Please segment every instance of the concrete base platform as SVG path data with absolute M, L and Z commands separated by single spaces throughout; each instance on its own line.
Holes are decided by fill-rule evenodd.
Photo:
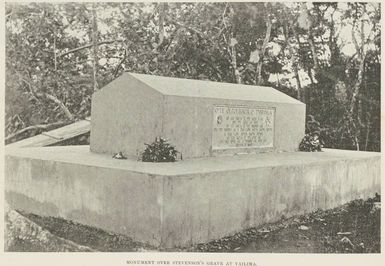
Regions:
M 332 208 L 354 199 L 368 197 L 380 192 L 380 153 L 332 150 L 317 153 L 298 152 L 274 154 L 270 153 L 196 159 L 171 163 L 146 163 L 128 160 L 117 160 L 105 155 L 89 153 L 89 146 L 67 146 L 65 147 L 54 147 L 6 149 L 5 178 L 6 199 L 12 208 L 21 209 L 42 215 L 64 217 L 78 222 L 129 235 L 136 240 L 163 247 L 183 246 L 204 242 L 231 234 L 243 229 L 278 220 L 283 214 L 287 217 L 312 211 L 318 208 L 324 209 Z

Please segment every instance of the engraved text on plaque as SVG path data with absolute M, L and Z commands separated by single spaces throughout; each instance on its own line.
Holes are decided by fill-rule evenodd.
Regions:
M 213 149 L 242 148 L 264 148 L 273 147 L 274 137 L 274 124 L 275 108 L 254 107 L 256 108 L 232 106 L 214 106 L 213 121 L 212 144 Z

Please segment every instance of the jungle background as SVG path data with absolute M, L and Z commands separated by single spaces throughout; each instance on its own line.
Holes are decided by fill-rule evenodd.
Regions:
M 380 3 L 282 3 L 278 2 L 238 3 L 132 3 L 122 2 L 100 3 L 6 3 L 5 25 L 6 29 L 5 142 L 10 143 L 90 116 L 92 94 L 125 71 L 183 78 L 200 79 L 224 82 L 271 86 L 307 104 L 307 131 L 318 133 L 325 147 L 345 149 L 380 151 L 380 80 L 381 58 Z

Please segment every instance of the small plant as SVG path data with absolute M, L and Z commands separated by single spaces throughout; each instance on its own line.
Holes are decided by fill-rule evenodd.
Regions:
M 168 143 L 165 139 L 160 137 L 161 138 L 155 138 L 154 142 L 150 144 L 144 144 L 147 146 L 141 156 L 141 160 L 144 162 L 175 162 L 176 160 L 178 151 L 175 148 L 175 147 Z
M 300 151 L 313 152 L 321 151 L 322 145 L 317 134 L 306 134 L 304 138 L 302 140 L 299 146 L 299 149 Z
M 320 139 L 320 136 L 325 129 L 321 127 L 319 122 L 315 120 L 314 116 L 310 115 L 309 114 L 308 119 L 308 120 L 306 124 L 306 133 L 299 146 L 299 150 L 301 151 L 312 152 L 317 152 L 322 151 L 323 143 Z

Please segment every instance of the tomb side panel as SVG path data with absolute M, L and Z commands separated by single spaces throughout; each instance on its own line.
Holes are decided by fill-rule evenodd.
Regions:
M 188 246 L 195 243 L 204 243 L 212 240 L 231 235 L 245 229 L 257 226 L 262 224 L 279 220 L 282 216 L 289 217 L 310 212 L 319 208 L 324 209 L 330 209 L 355 199 L 369 197 L 380 191 L 380 158 L 356 159 L 345 158 L 340 160 L 316 163 L 305 163 L 301 165 L 279 166 L 231 171 L 189 175 L 164 178 L 164 195 L 161 225 L 162 245 L 167 247 L 182 246 Z
M 213 101 L 207 100 L 202 98 L 173 96 L 165 96 L 163 132 L 163 137 L 169 140 L 171 144 L 175 145 L 177 150 L 182 153 L 183 158 L 203 157 L 211 155 L 210 147 L 211 143 L 212 111 Z
M 136 173 L 124 170 L 83 165 L 13 156 L 7 156 L 5 164 L 5 198 L 11 208 L 22 210 L 44 216 L 56 216 L 75 221 L 80 223 L 131 236 L 136 240 L 146 242 L 156 246 L 160 245 L 160 217 L 162 202 L 162 182 L 160 178 L 151 175 Z
M 302 104 L 279 104 L 276 111 L 275 118 L 275 146 L 278 151 L 290 152 L 291 151 L 297 151 L 300 143 L 305 134 L 306 105 Z
M 273 103 L 262 102 L 204 98 L 173 96 L 165 96 L 165 102 L 163 132 L 162 136 L 170 140 L 171 143 L 175 145 L 177 150 L 183 154 L 183 158 L 188 158 L 212 156 L 224 154 L 249 153 L 272 151 L 294 151 L 298 149 L 298 146 L 305 133 L 305 105 L 301 104 Z M 228 148 L 225 144 L 222 150 L 217 144 L 217 140 L 213 139 L 213 130 L 215 130 L 215 115 L 214 108 L 217 106 L 227 106 L 235 110 L 240 109 L 259 111 L 264 109 L 271 111 L 274 121 L 273 132 L 268 134 L 273 134 L 272 139 L 272 146 L 270 138 L 267 147 L 250 147 Z
M 94 94 L 92 101 L 92 119 L 90 145 L 91 152 L 113 154 L 118 152 L 122 152 L 126 155 L 136 159 L 145 147 L 144 143 L 152 142 L 156 137 L 161 135 L 163 106 L 163 96 L 158 92 L 128 75 L 124 75 Z

